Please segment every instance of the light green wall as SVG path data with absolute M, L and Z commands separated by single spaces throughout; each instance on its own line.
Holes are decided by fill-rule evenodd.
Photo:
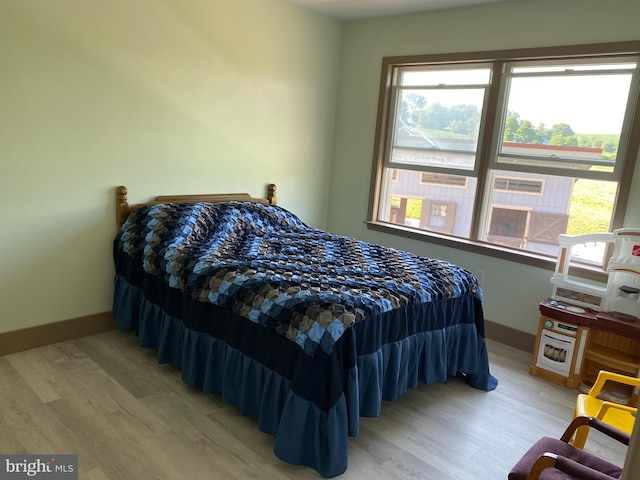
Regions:
M 488 319 L 525 332 L 535 333 L 538 319 L 537 303 L 551 294 L 550 271 L 495 259 L 462 251 L 397 237 L 368 230 L 363 222 L 366 218 L 370 183 L 381 63 L 383 56 L 492 50 L 635 40 L 640 40 L 640 2 L 624 0 L 520 0 L 511 2 L 426 13 L 346 22 L 343 35 L 334 160 L 331 182 L 329 229 L 336 232 L 434 257 L 452 261 L 472 270 L 485 270 L 484 298 L 485 314 Z M 635 171 L 633 188 L 625 226 L 640 227 L 640 166 Z
M 0 332 L 107 311 L 111 308 L 113 271 L 110 245 L 116 232 L 114 209 L 116 185 L 127 185 L 131 202 L 144 201 L 157 194 L 245 191 L 258 196 L 264 195 L 268 181 L 277 183 L 280 204 L 295 211 L 311 225 L 326 226 L 341 33 L 341 23 L 278 0 L 0 0 L 0 291 Z
M 0 333 L 110 310 L 112 287 L 111 241 L 116 231 L 113 205 L 116 185 L 128 185 L 132 203 L 160 194 L 243 191 L 262 196 L 267 182 L 278 183 L 280 204 L 299 214 L 308 223 L 344 234 L 456 262 L 472 270 L 486 270 L 485 307 L 487 318 L 531 333 L 535 330 L 537 302 L 551 293 L 548 271 L 369 231 L 362 222 L 366 216 L 381 60 L 383 56 L 631 40 L 639 40 L 640 3 L 623 0 L 525 0 L 421 14 L 340 23 L 277 0 L 144 0 L 103 2 L 96 0 L 0 0 L 0 220 Z M 637 167 L 626 225 L 640 226 L 640 171 Z

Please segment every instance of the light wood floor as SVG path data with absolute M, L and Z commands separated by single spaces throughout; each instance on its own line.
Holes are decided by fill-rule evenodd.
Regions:
M 155 363 L 155 352 L 141 348 L 134 334 L 112 331 L 0 358 L 0 452 L 31 454 L 78 454 L 80 480 L 117 479 L 320 479 L 318 473 L 308 468 L 284 464 L 272 454 L 274 438 L 259 431 L 255 419 L 242 417 L 237 408 L 224 404 L 217 395 L 205 394 L 182 383 L 177 368 Z M 576 392 L 528 375 L 529 354 L 492 341 L 488 342 L 492 372 L 501 382 L 493 392 L 477 391 L 456 378 L 444 384 L 421 385 L 393 403 L 385 402 L 379 419 L 362 418 L 360 435 L 349 440 L 349 469 L 340 479 L 484 480 L 505 478 L 510 469 L 531 444 L 544 435 L 559 437 L 571 418 Z M 586 447 L 622 466 L 625 452 L 593 431 Z

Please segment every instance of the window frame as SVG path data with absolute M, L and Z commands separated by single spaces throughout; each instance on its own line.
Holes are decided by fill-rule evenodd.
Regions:
M 640 56 L 640 41 L 624 42 L 504 50 L 383 57 L 382 62 L 368 212 L 366 223 L 370 229 L 494 257 L 551 270 L 555 268 L 555 259 L 547 256 L 521 250 L 506 248 L 483 241 L 451 236 L 431 231 L 421 230 L 378 220 L 378 213 L 381 200 L 379 195 L 384 179 L 384 168 L 388 165 L 386 154 L 392 147 L 392 141 L 395 92 L 393 77 L 396 67 L 418 66 L 425 63 L 434 66 L 455 64 L 472 66 L 485 64 L 502 65 L 495 72 L 487 91 L 485 121 L 479 128 L 477 154 L 478 160 L 476 202 L 471 227 L 471 236 L 475 236 L 480 231 L 481 209 L 480 205 L 485 197 L 487 177 L 494 168 L 505 170 L 503 163 L 494 163 L 499 143 L 491 135 L 501 134 L 501 127 L 496 125 L 503 107 L 500 95 L 502 84 L 505 80 L 504 67 L 508 62 L 549 60 L 562 62 L 582 58 L 589 61 L 613 57 Z M 621 171 L 617 173 L 618 188 L 611 220 L 611 229 L 622 228 L 635 167 L 640 149 L 640 97 L 637 84 L 631 84 L 632 92 L 636 92 L 623 128 L 628 129 L 627 142 L 619 145 Z M 586 265 L 573 265 L 574 274 L 600 281 L 607 281 L 603 268 Z M 395 163 L 392 168 L 407 168 Z M 465 174 L 463 171 L 443 173 Z

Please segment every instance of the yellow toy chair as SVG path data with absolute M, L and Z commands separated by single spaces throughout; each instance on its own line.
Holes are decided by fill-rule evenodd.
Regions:
M 610 381 L 634 387 L 640 387 L 640 378 L 632 377 L 602 370 L 598 374 L 596 381 L 587 394 L 579 394 L 576 401 L 576 406 L 573 419 L 582 416 L 594 417 L 622 431 L 631 434 L 635 421 L 637 413 L 637 408 L 623 405 L 618 403 L 608 401 L 598 398 L 601 394 L 605 382 Z M 573 446 L 583 449 L 589 432 L 589 426 L 583 426 L 577 429 L 573 442 Z

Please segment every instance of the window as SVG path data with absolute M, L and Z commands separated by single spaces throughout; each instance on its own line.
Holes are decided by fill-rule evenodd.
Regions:
M 368 225 L 388 231 L 459 243 L 479 249 L 506 251 L 514 258 L 525 257 L 555 258 L 559 251 L 557 239 L 562 232 L 574 235 L 607 231 L 621 227 L 639 143 L 638 108 L 640 41 L 621 44 L 515 51 L 477 53 L 384 59 L 372 188 Z M 605 259 L 601 248 L 584 257 L 601 267 Z M 402 210 L 397 199 L 408 198 L 421 208 L 412 208 L 413 215 L 406 215 L 406 199 Z
M 421 172 L 420 179 L 420 183 L 426 185 L 442 185 L 457 186 L 463 188 L 465 188 L 467 184 L 467 177 L 462 176 L 439 174 L 431 172 Z
M 422 216 L 422 210 L 423 202 L 421 198 L 402 197 L 396 196 L 391 196 L 390 199 L 388 215 L 392 222 L 398 224 L 419 227 Z
M 492 243 L 520 248 L 525 238 L 528 215 L 529 211 L 522 209 L 492 207 L 488 237 Z
M 446 203 L 425 201 L 426 208 L 424 210 L 427 214 L 427 216 L 421 218 L 421 227 L 443 232 L 448 233 L 452 233 L 453 224 L 455 217 L 456 203 Z
M 516 178 L 500 177 L 496 177 L 494 184 L 494 190 L 508 191 L 521 193 L 536 194 L 542 194 L 544 182 L 543 180 L 529 179 Z

